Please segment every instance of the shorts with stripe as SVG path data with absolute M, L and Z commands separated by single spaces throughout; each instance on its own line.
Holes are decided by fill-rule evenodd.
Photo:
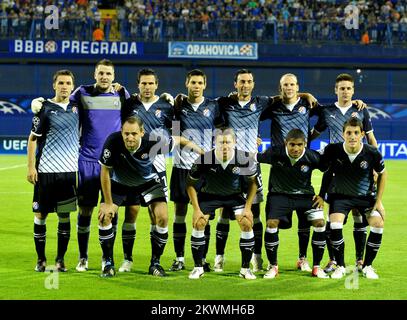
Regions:
M 298 217 L 299 225 L 303 226 L 310 225 L 310 221 L 324 219 L 324 215 L 323 210 L 313 208 L 313 195 L 294 195 L 269 193 L 267 197 L 266 210 L 266 219 L 279 219 L 279 229 L 289 229 L 292 225 L 292 214 L 295 209 Z
M 213 194 L 205 193 L 198 193 L 198 200 L 201 211 L 206 215 L 209 214 L 210 216 L 210 220 L 214 219 L 216 209 L 223 208 L 228 208 L 227 212 L 230 212 L 230 219 L 234 220 L 236 215 L 242 214 L 246 201 L 242 194 L 235 194 L 226 196 L 222 196 Z
M 147 206 L 155 202 L 166 202 L 166 198 L 162 183 L 161 183 L 158 178 L 150 181 L 142 185 L 135 187 L 127 186 L 116 182 L 111 180 L 111 190 L 113 202 L 115 204 L 118 206 L 131 206 L 138 205 Z M 104 197 L 102 196 L 101 202 L 104 203 Z
M 261 172 L 260 163 L 258 163 L 257 168 L 256 182 L 257 186 L 257 191 L 255 196 L 253 200 L 253 204 L 258 204 L 264 201 L 263 183 L 262 178 Z M 245 179 L 243 179 L 243 190 L 245 190 L 247 191 L 248 186 Z M 244 195 L 247 196 L 247 194 Z
M 35 185 L 34 188 L 33 205 L 32 203 L 33 212 L 40 212 L 44 214 L 53 212 L 64 213 L 72 212 L 77 210 L 77 172 L 71 172 L 67 173 L 38 173 L 38 181 Z

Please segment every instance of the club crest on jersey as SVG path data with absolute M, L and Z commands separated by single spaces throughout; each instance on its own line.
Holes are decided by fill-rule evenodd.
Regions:
M 359 118 L 359 114 L 357 112 L 353 112 L 351 115 L 351 117 L 355 118 Z
M 309 171 L 310 167 L 309 169 L 309 166 L 305 165 L 302 165 L 301 168 L 301 172 L 305 173 Z
M 211 111 L 207 108 L 205 110 L 204 108 L 203 114 L 205 117 L 209 117 L 211 115 Z
M 232 173 L 235 174 L 240 174 L 240 168 L 238 167 L 233 167 L 232 169 Z
M 38 210 L 39 208 L 39 203 L 37 202 L 33 202 L 32 205 L 32 209 L 34 210 Z
M 251 104 L 250 104 L 249 108 L 252 112 L 256 111 L 256 105 L 257 104 L 253 103 Z
M 158 109 L 155 111 L 155 115 L 157 118 L 161 118 L 161 115 L 162 113 L 160 109 Z
M 142 159 L 144 160 L 148 158 L 148 154 L 146 153 L 145 153 L 141 155 L 141 159 Z
M 360 166 L 362 169 L 367 169 L 368 168 L 368 164 L 367 161 L 361 161 Z
M 78 112 L 77 107 L 75 106 L 73 107 L 72 108 L 72 112 L 75 114 L 79 113 Z
M 106 149 L 104 149 L 103 154 L 103 160 L 106 161 L 111 157 L 111 153 L 110 150 Z
M 300 112 L 298 113 L 305 114 L 306 112 L 306 108 L 302 106 L 300 107 L 299 107 L 298 111 Z
M 40 118 L 36 116 L 34 116 L 32 120 L 32 122 L 34 126 L 35 130 L 37 128 L 40 123 Z

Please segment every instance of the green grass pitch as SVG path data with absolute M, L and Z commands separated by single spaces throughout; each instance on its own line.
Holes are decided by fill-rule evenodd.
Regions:
M 98 241 L 97 216 L 93 215 L 89 251 L 89 272 L 79 273 L 75 271 L 78 255 L 78 248 L 76 238 L 76 213 L 71 214 L 71 239 L 65 260 L 69 271 L 63 274 L 39 273 L 34 272 L 36 257 L 33 239 L 33 215 L 31 211 L 32 187 L 26 180 L 26 156 L 0 156 L 0 188 L 1 210 L 0 237 L 0 299 L 66 299 L 73 300 L 96 299 L 110 299 L 175 300 L 179 299 L 245 300 L 340 299 L 348 300 L 367 299 L 407 299 L 407 249 L 406 214 L 407 202 L 405 194 L 407 163 L 402 161 L 386 161 L 389 176 L 384 198 L 387 215 L 382 245 L 374 264 L 380 276 L 379 280 L 374 281 L 352 274 L 341 280 L 325 279 L 316 279 L 295 269 L 298 251 L 296 228 L 296 220 L 292 229 L 280 231 L 279 264 L 280 276 L 271 280 L 261 278 L 264 272 L 258 273 L 258 279 L 250 281 L 239 278 L 238 273 L 240 267 L 239 232 L 237 223 L 232 221 L 230 234 L 226 249 L 226 261 L 224 273 L 208 273 L 200 280 L 189 280 L 187 276 L 193 265 L 192 255 L 190 249 L 191 207 L 188 216 L 188 231 L 186 245 L 186 258 L 187 270 L 179 272 L 169 272 L 168 278 L 155 278 L 147 274 L 150 256 L 149 221 L 146 209 L 141 210 L 137 223 L 137 236 L 134 248 L 134 264 L 132 273 L 118 275 L 111 279 L 103 279 L 99 277 L 100 270 L 101 250 Z M 46 251 L 49 265 L 53 263 L 56 252 L 56 215 L 51 213 L 47 220 L 47 242 Z M 173 204 L 169 203 L 169 240 L 161 261 L 164 268 L 168 270 L 174 257 L 172 237 Z M 345 226 L 345 257 L 348 265 L 354 265 L 354 249 L 351 222 Z M 115 260 L 118 265 L 122 259 L 121 236 L 121 226 L 124 211 L 120 210 L 119 219 L 119 230 L 115 246 Z M 215 252 L 215 224 L 212 220 L 212 233 L 208 259 L 213 266 Z M 321 175 L 318 171 L 314 176 L 314 185 L 318 190 Z M 263 180 L 267 187 L 268 170 L 267 166 L 263 166 Z M 308 247 L 308 258 L 312 260 L 311 246 Z M 327 252 L 324 253 L 323 264 L 327 262 Z M 264 248 L 263 259 L 267 260 Z M 264 212 L 261 217 L 264 223 Z

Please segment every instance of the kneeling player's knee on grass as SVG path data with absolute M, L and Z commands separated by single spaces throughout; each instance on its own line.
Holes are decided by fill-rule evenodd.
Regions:
M 313 220 L 312 223 L 313 227 L 317 227 L 320 228 L 325 226 L 325 221 L 322 219 L 316 219 L 318 220 Z

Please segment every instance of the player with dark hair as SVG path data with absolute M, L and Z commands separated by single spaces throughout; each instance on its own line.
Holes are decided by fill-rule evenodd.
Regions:
M 376 148 L 362 142 L 365 135 L 362 122 L 357 117 L 351 117 L 343 126 L 343 136 L 344 142 L 330 144 L 324 148 L 323 160 L 330 165 L 330 169 L 333 174 L 333 179 L 329 190 L 325 184 L 321 187 L 328 191 L 329 212 L 331 225 L 331 235 L 330 240 L 338 266 L 332 274 L 331 278 L 340 279 L 346 274 L 344 254 L 343 224 L 350 210 L 356 209 L 366 218 L 371 230 L 367 240 L 362 271 L 363 275 L 370 279 L 377 279 L 378 275 L 373 268 L 372 264 L 380 247 L 383 232 L 385 211 L 382 202 L 382 198 L 387 178 L 387 174 L 382 156 Z M 377 188 L 374 179 L 374 171 L 378 173 Z
M 168 138 L 164 136 L 158 137 L 151 135 L 145 136 L 143 124 L 140 118 L 133 116 L 124 121 L 121 131 L 111 134 L 106 141 L 99 161 L 102 167 L 100 176 L 103 194 L 99 215 L 99 238 L 105 260 L 105 266 L 101 277 L 111 277 L 115 275 L 113 256 L 113 230 L 111 222 L 113 217 L 117 215 L 118 207 L 124 205 L 129 207 L 130 218 L 135 221 L 141 205 L 150 207 L 156 223 L 155 229 L 150 234 L 152 253 L 149 270 L 150 275 L 162 277 L 167 275 L 160 264 L 160 259 L 168 238 L 168 210 L 164 188 L 154 167 L 153 162 L 156 155 L 168 153 L 174 145 L 180 144 L 199 154 L 203 151 L 193 143 L 182 137 L 174 137 Z
M 155 93 L 158 88 L 158 77 L 156 73 L 153 69 L 146 68 L 139 70 L 137 78 L 139 93 L 134 94 L 124 102 L 121 112 L 122 122 L 130 116 L 135 115 L 141 119 L 146 134 L 153 134 L 159 136 L 165 136 L 169 137 L 173 118 L 173 107 L 164 96 L 159 97 Z M 129 212 L 129 208 L 126 206 L 125 218 L 122 229 L 122 240 L 124 256 L 124 260 L 118 271 L 121 272 L 130 272 L 133 263 L 132 252 L 134 243 L 136 236 L 136 229 L 135 216 Z M 154 159 L 154 166 L 163 185 L 165 193 L 167 198 L 168 189 L 166 177 L 166 167 L 165 156 L 159 153 Z M 151 224 L 151 233 L 155 229 L 156 223 L 153 215 L 150 212 Z
M 28 167 L 27 180 L 34 185 L 33 211 L 35 212 L 34 223 L 34 240 L 38 258 L 35 271 L 44 272 L 46 268 L 45 244 L 46 240 L 46 219 L 49 213 L 56 212 L 59 220 L 57 235 L 58 241 L 56 263 L 56 271 L 63 272 L 67 271 L 64 260 L 70 237 L 70 212 L 77 210 L 77 199 L 76 195 L 79 149 L 79 118 L 77 108 L 69 102 L 69 96 L 74 88 L 74 76 L 70 70 L 58 70 L 53 77 L 53 87 L 55 91 L 55 95 L 52 99 L 44 100 L 42 111 L 33 117 L 31 132 L 28 143 Z
M 318 137 L 320 133 L 328 129 L 329 131 L 329 143 L 336 143 L 343 142 L 343 125 L 349 118 L 356 118 L 362 121 L 363 125 L 363 130 L 366 135 L 367 143 L 377 148 L 377 142 L 374 133 L 369 113 L 367 109 L 359 110 L 358 106 L 352 100 L 354 93 L 354 80 L 352 76 L 348 74 L 339 74 L 336 79 L 335 84 L 335 92 L 338 101 L 333 104 L 318 108 L 320 115 L 317 123 L 314 128 L 311 139 Z M 360 213 L 353 209 L 354 229 L 353 234 L 354 238 L 356 255 L 356 265 L 359 271 L 362 271 L 364 250 L 366 242 L 366 223 Z M 326 229 L 327 239 L 327 246 L 330 259 L 325 269 L 326 272 L 331 272 L 335 269 L 336 263 L 331 244 L 329 240 L 330 236 L 330 223 L 328 220 Z M 324 173 L 323 180 L 332 180 L 332 172 L 329 171 Z M 326 190 L 321 189 L 322 194 L 319 195 L 326 199 Z M 330 185 L 326 181 L 324 185 Z
M 188 97 L 175 104 L 174 110 L 176 127 L 173 128 L 173 134 L 178 133 L 184 137 L 194 142 L 206 152 L 212 148 L 213 142 L 213 132 L 215 125 L 222 124 L 218 102 L 204 97 L 204 91 L 206 87 L 206 74 L 201 70 L 195 69 L 187 73 L 185 85 L 188 90 Z M 186 181 L 188 173 L 195 161 L 199 156 L 198 154 L 175 148 L 173 156 L 174 162 L 170 184 L 170 199 L 174 202 L 175 214 L 173 225 L 173 238 L 176 257 L 170 269 L 172 271 L 179 271 L 185 268 L 184 252 L 186 235 L 186 225 L 185 221 L 188 207 L 189 199 L 186 189 Z M 210 229 L 209 224 L 207 224 L 205 230 L 205 247 L 203 257 L 205 260 L 209 245 Z M 203 267 L 206 271 L 210 271 L 209 263 L 204 260 Z
M 269 179 L 269 187 L 266 206 L 267 226 L 265 234 L 265 245 L 269 264 L 264 278 L 275 278 L 278 274 L 277 252 L 279 244 L 279 237 L 278 230 L 291 228 L 292 222 L 292 212 L 295 210 L 299 218 L 310 222 L 314 229 L 312 237 L 313 263 L 312 276 L 320 278 L 329 278 L 320 266 L 320 262 L 323 256 L 325 245 L 325 225 L 323 209 L 323 199 L 315 194 L 314 189 L 311 184 L 312 170 L 317 169 L 322 171 L 326 170 L 319 153 L 306 147 L 306 137 L 301 129 L 291 129 L 285 139 L 285 146 L 273 146 L 257 156 L 257 160 L 261 163 L 271 164 Z
M 189 172 L 187 183 L 187 191 L 194 209 L 193 220 L 193 228 L 191 238 L 191 245 L 195 266 L 189 276 L 190 279 L 197 279 L 204 275 L 202 260 L 205 246 L 204 229 L 210 217 L 215 215 L 215 210 L 219 208 L 228 208 L 234 215 L 241 229 L 240 248 L 242 259 L 240 277 L 250 280 L 257 278 L 250 269 L 250 261 L 254 247 L 253 218 L 251 210 L 252 203 L 257 191 L 256 179 L 257 171 L 257 165 L 249 153 L 236 148 L 236 138 L 234 130 L 230 128 L 216 129 L 215 138 L 215 148 L 198 158 Z M 203 181 L 202 187 L 198 192 L 194 187 L 199 180 Z M 243 192 L 247 192 L 247 200 L 243 196 Z M 246 178 L 247 191 L 243 182 Z
M 92 212 L 98 202 L 99 194 L 101 189 L 100 182 L 100 167 L 98 160 L 102 150 L 103 144 L 108 135 L 114 132 L 119 131 L 121 126 L 120 113 L 122 101 L 130 96 L 128 92 L 123 88 L 119 91 L 115 90 L 112 84 L 115 78 L 114 65 L 111 60 L 103 59 L 96 64 L 94 74 L 95 84 L 89 85 L 81 85 L 73 92 L 70 98 L 71 103 L 77 107 L 79 113 L 81 134 L 80 139 L 79 172 L 78 199 L 79 209 L 77 225 L 79 252 L 79 260 L 76 270 L 80 272 L 88 271 L 88 247 Z M 40 111 L 34 106 L 35 102 L 39 103 L 40 109 L 42 99 L 38 98 L 33 100 L 32 109 L 34 113 Z M 113 222 L 114 234 L 116 234 L 117 222 L 117 215 Z

